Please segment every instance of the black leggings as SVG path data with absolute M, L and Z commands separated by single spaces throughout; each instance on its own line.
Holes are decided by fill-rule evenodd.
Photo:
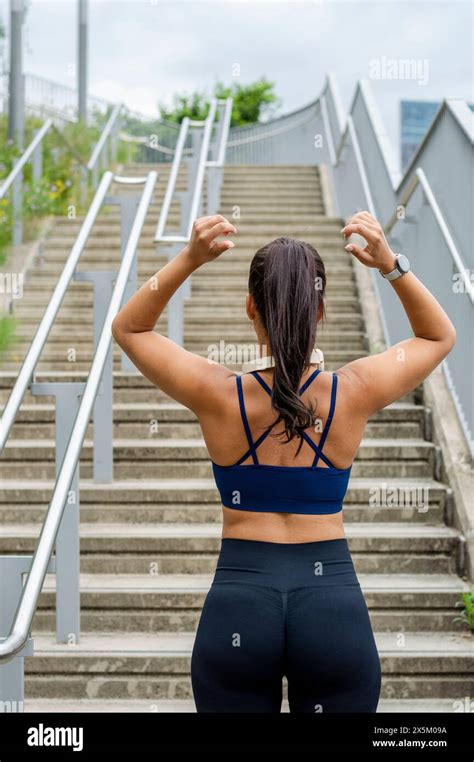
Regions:
M 366 605 L 345 539 L 295 544 L 287 544 L 223 538 L 214 580 L 206 598 L 197 632 L 192 655 L 192 683 L 197 712 L 281 712 L 282 677 L 287 676 L 290 712 L 302 713 L 339 712 L 375 712 L 379 701 L 381 675 L 379 658 Z

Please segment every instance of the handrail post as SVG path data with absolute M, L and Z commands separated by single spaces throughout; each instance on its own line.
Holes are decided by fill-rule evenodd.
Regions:
M 182 121 L 166 189 L 155 234 L 154 240 L 158 241 L 163 237 L 167 219 L 176 185 L 185 144 L 189 129 L 190 119 L 186 116 Z M 175 192 L 180 199 L 180 234 L 184 236 L 185 222 L 183 210 L 183 201 L 186 191 L 182 192 Z M 189 174 L 186 181 L 189 185 Z
M 80 642 L 80 508 L 79 485 L 79 464 L 78 462 L 69 488 L 66 503 L 56 541 L 56 634 L 57 642 L 75 644 Z M 57 480 L 85 386 L 85 383 L 64 382 L 31 383 L 31 393 L 36 396 L 54 396 L 55 400 L 56 478 Z
M 140 195 L 128 195 L 107 196 L 105 200 L 107 204 L 119 206 L 120 212 L 121 236 L 121 256 L 123 257 L 135 218 L 140 199 Z M 134 294 L 137 289 L 137 257 L 135 257 L 131 266 L 123 299 L 123 303 L 127 302 Z M 128 372 L 137 373 L 137 369 L 126 353 L 121 350 L 121 371 Z
M 12 201 L 13 223 L 12 241 L 13 245 L 18 245 L 22 243 L 23 239 L 23 170 L 26 164 L 31 161 L 33 166 L 33 178 L 36 183 L 41 178 L 42 158 L 42 142 L 45 136 L 52 126 L 52 120 L 47 120 L 37 132 L 35 136 L 27 148 L 23 151 L 22 155 L 15 160 L 13 168 L 0 187 L 0 199 L 2 199 L 11 188 L 12 190 Z
M 199 164 L 203 135 L 201 130 L 198 131 L 194 129 L 191 134 L 193 154 L 184 162 L 187 168 L 187 187 L 185 191 L 178 192 L 181 204 L 180 233 L 186 236 L 186 232 L 193 198 L 194 190 Z
M 20 245 L 23 240 L 23 188 L 23 170 L 21 169 L 13 182 L 12 195 L 13 230 L 12 235 L 12 242 L 14 246 Z
M 211 101 L 208 116 L 204 121 L 183 120 L 162 208 L 154 239 L 156 243 L 164 244 L 168 259 L 172 259 L 179 250 L 181 245 L 189 241 L 194 219 L 200 215 L 203 204 L 202 194 L 207 168 L 212 167 L 215 183 L 208 183 L 208 208 L 218 208 L 220 204 L 220 190 L 222 179 L 222 171 L 219 165 L 224 163 L 227 140 L 231 116 L 232 98 L 227 98 L 219 132 L 217 161 L 209 161 L 209 150 L 216 151 L 210 145 L 218 103 L 214 97 Z M 181 202 L 180 231 L 176 235 L 164 235 L 166 221 L 170 206 L 188 127 L 199 128 L 199 132 L 193 132 L 192 137 L 193 150 L 192 157 L 187 162 L 187 191 L 176 193 Z M 184 337 L 184 318 L 183 314 L 184 300 L 191 292 L 191 278 L 188 278 L 177 291 L 168 305 L 168 336 L 182 346 Z
M 113 479 L 113 354 L 111 345 L 108 352 L 101 381 L 93 410 L 93 478 L 96 483 L 111 483 Z M 91 282 L 93 286 L 93 349 L 95 354 L 110 299 L 112 295 L 116 272 L 110 271 L 80 271 L 75 273 L 73 280 L 81 282 Z
M 100 171 L 107 169 L 110 163 L 111 157 L 116 156 L 116 151 L 113 147 L 113 137 L 115 133 L 118 140 L 118 132 L 122 108 L 122 104 L 118 104 L 113 107 L 99 138 L 93 149 L 92 154 L 87 164 L 87 168 L 92 180 L 93 187 L 95 188 L 98 182 L 99 169 Z M 114 162 L 115 158 L 111 158 Z
M 32 560 L 30 556 L 0 556 L 0 578 L 2 582 L 0 589 L 0 641 L 8 635 L 21 595 L 23 584 L 23 575 L 29 572 Z M 0 664 L 0 712 L 24 712 L 24 657 L 33 655 L 33 639 L 29 637 L 22 651 L 11 661 L 5 664 Z M 52 573 L 55 569 L 55 561 L 53 557 L 49 562 L 48 572 Z
M 223 165 L 224 161 L 223 150 L 225 155 L 225 142 L 226 144 L 229 129 L 232 104 L 232 98 L 228 99 L 218 104 L 219 121 L 217 125 L 215 140 L 210 146 L 211 161 L 207 162 L 207 214 L 212 215 L 218 213 L 220 206 L 220 196 L 223 179 Z
M 42 145 L 40 142 L 33 153 L 32 160 L 32 169 L 33 181 L 36 183 L 40 182 L 42 174 L 43 157 L 42 152 Z

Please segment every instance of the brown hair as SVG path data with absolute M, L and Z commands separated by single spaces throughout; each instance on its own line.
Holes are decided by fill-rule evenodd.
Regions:
M 266 331 L 275 365 L 272 395 L 272 406 L 279 415 L 275 422 L 284 421 L 286 441 L 290 440 L 315 423 L 315 411 L 312 405 L 308 406 L 299 398 L 298 391 L 302 375 L 309 366 L 310 357 L 316 341 L 317 318 L 320 305 L 324 303 L 326 280 L 324 264 L 317 250 L 308 243 L 288 237 L 280 237 L 260 248 L 252 259 L 249 276 L 249 292 L 253 297 L 256 309 Z

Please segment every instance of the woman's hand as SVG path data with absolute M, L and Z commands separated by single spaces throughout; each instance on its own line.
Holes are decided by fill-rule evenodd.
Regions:
M 350 217 L 345 227 L 341 231 L 344 238 L 348 238 L 353 234 L 357 234 L 363 237 L 367 242 L 367 246 L 363 248 L 355 244 L 351 243 L 345 246 L 346 250 L 354 255 L 361 262 L 368 267 L 380 269 L 384 274 L 392 271 L 395 266 L 395 254 L 391 249 L 386 239 L 382 226 L 371 214 L 366 211 L 361 211 Z
M 213 216 L 202 217 L 195 220 L 192 231 L 191 238 L 185 249 L 187 256 L 191 259 L 193 266 L 197 267 L 216 258 L 225 251 L 231 248 L 236 244 L 229 240 L 217 240 L 219 236 L 225 236 L 237 233 L 237 229 L 222 215 L 211 215 Z

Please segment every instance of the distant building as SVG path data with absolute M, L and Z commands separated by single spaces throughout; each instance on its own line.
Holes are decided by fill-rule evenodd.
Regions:
M 400 128 L 401 142 L 401 163 L 402 169 L 405 169 L 427 131 L 439 107 L 439 102 L 415 101 L 402 100 L 400 106 L 401 130 Z
M 432 121 L 440 105 L 438 102 L 403 100 L 400 103 L 400 111 L 401 127 L 400 131 L 401 139 L 401 165 L 403 171 L 408 164 L 429 128 Z M 474 104 L 470 104 L 471 110 L 474 110 Z

